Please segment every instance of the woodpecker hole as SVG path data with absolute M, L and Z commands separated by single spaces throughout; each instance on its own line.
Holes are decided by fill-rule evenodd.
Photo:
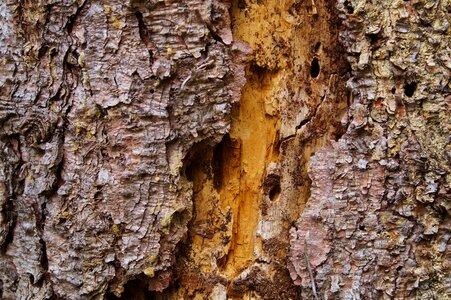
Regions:
M 320 70 L 320 65 L 318 60 L 316 57 L 312 59 L 310 70 L 310 74 L 312 78 L 317 78 L 319 76 Z

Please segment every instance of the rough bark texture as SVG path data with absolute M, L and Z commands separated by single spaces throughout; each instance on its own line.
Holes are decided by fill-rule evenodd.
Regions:
M 302 293 L 309 298 L 315 293 L 310 287 L 316 286 L 317 297 L 347 299 L 444 299 L 450 296 L 449 266 L 450 208 L 450 88 L 449 83 L 451 63 L 450 56 L 449 14 L 450 4 L 446 1 L 389 1 L 375 4 L 371 1 L 338 1 L 337 7 L 343 20 L 343 28 L 340 35 L 352 67 L 352 77 L 348 82 L 348 88 L 352 91 L 353 101 L 348 114 L 349 122 L 346 133 L 336 142 L 331 142 L 313 156 L 310 168 L 310 176 L 312 181 L 311 196 L 306 207 L 291 234 L 290 272 L 295 282 L 305 288 Z M 308 261 L 313 274 L 309 274 Z
M 192 177 L 194 185 L 194 217 L 189 226 L 189 239 L 178 261 L 178 285 L 166 292 L 174 299 L 210 297 L 220 299 L 230 298 L 237 299 L 299 299 L 301 290 L 294 285 L 287 268 L 287 258 L 290 245 L 289 229 L 299 216 L 309 195 L 310 183 L 307 172 L 307 163 L 311 154 L 328 141 L 340 134 L 341 118 L 346 111 L 348 96 L 346 85 L 348 68 L 343 50 L 339 43 L 338 18 L 333 3 L 319 2 L 315 4 L 289 1 L 240 1 L 232 6 L 233 36 L 244 41 L 254 50 L 246 67 L 246 84 L 242 92 L 239 107 L 232 111 L 232 121 L 230 133 L 210 152 L 203 149 L 201 157 L 194 157 Z
M 446 299 L 451 292 L 449 276 L 450 150 L 450 5 L 448 1 L 254 0 L 221 1 L 217 0 L 126 0 L 4 1 L 0 2 L 0 293 L 1 299 L 154 299 Z
M 239 63 L 242 52 L 240 44 L 232 44 L 227 4 L 217 1 L 62 1 L 9 1 L 1 1 L 1 77 L 0 144 L 1 154 L 1 267 L 2 297 L 43 299 L 54 295 L 67 299 L 101 298 L 109 291 L 119 296 L 125 283 L 140 276 L 150 290 L 163 290 L 171 281 L 171 266 L 175 263 L 176 246 L 186 231 L 192 208 L 192 185 L 180 171 L 187 152 L 195 144 L 201 142 L 218 142 L 229 129 L 231 104 L 239 100 L 239 92 L 244 82 L 244 72 Z

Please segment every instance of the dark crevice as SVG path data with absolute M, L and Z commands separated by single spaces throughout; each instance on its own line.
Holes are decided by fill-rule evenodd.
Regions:
M 237 0 L 237 5 L 240 10 L 242 10 L 246 8 L 247 6 L 246 1 L 244 0 Z
M 306 119 L 302 121 L 295 127 L 297 131 L 303 127 L 303 126 L 307 125 L 310 121 L 314 120 L 317 115 L 319 108 L 323 102 L 325 97 L 323 96 L 320 102 L 316 105 L 312 114 Z
M 265 80 L 270 78 L 274 76 L 280 70 L 276 69 L 272 69 L 267 67 L 268 66 L 263 66 L 259 65 L 256 61 L 251 61 L 248 68 L 249 68 L 248 73 L 258 81 L 263 83 Z
M 0 254 L 5 254 L 8 245 L 12 242 L 13 238 L 13 231 L 15 227 L 17 220 L 17 212 L 14 205 L 15 200 L 14 202 L 15 197 L 11 197 L 7 202 L 4 208 L 2 209 L 6 211 L 6 219 L 9 224 L 7 226 L 9 227 L 6 234 L 2 244 L 0 246 Z
M 223 170 L 224 156 L 225 148 L 230 148 L 231 146 L 231 141 L 229 135 L 225 135 L 220 143 L 216 145 L 213 151 L 212 167 L 214 188 L 218 190 L 221 188 L 223 179 Z
M 86 0 L 82 2 L 82 3 L 77 9 L 75 13 L 73 15 L 69 16 L 68 20 L 66 23 L 65 27 L 68 33 L 71 33 L 74 25 L 77 18 L 78 17 L 88 1 Z
M 212 147 L 210 140 L 203 140 L 193 145 L 186 155 L 183 161 L 183 167 L 181 173 L 190 181 L 194 181 L 195 171 L 203 169 L 207 173 L 211 173 L 210 166 L 210 162 L 211 156 L 209 160 L 207 155 L 211 155 L 212 151 Z
M 193 174 L 195 166 L 194 162 L 190 163 L 185 167 L 184 172 L 185 175 L 188 180 L 189 181 L 193 181 Z
M 139 34 L 140 38 L 143 43 L 147 48 L 149 55 L 149 60 L 151 64 L 153 61 L 153 54 L 151 50 L 148 48 L 150 48 L 152 43 L 149 36 L 150 36 L 149 32 L 145 24 L 142 13 L 140 11 L 136 11 L 135 13 L 138 23 Z
M 41 237 L 39 241 L 41 245 L 41 249 L 42 253 L 41 260 L 40 262 L 43 269 L 47 271 L 48 269 L 48 258 L 46 250 L 46 244 L 45 240 Z M 45 217 L 46 213 L 45 207 L 44 207 L 42 215 Z M 45 223 L 45 219 L 42 224 L 43 227 Z M 41 235 L 43 235 L 43 231 L 44 233 L 43 229 Z M 41 277 L 41 279 L 44 279 L 44 277 Z M 42 205 L 44 206 L 44 204 Z
M 207 25 L 207 27 L 211 36 L 215 41 L 224 45 L 225 45 L 225 44 L 220 36 L 216 33 L 215 32 L 211 27 L 212 26 Z
M 17 209 L 15 204 L 17 201 L 17 195 L 21 195 L 23 193 L 24 185 L 24 175 L 21 174 L 26 168 L 21 155 L 22 151 L 21 148 L 22 146 L 20 136 L 17 134 L 7 137 L 8 141 L 4 141 L 13 151 L 17 157 L 17 161 L 12 165 L 8 169 L 10 180 L 7 193 L 8 197 L 2 208 L 3 220 L 4 227 L 6 224 L 6 234 L 4 234 L 2 244 L 0 244 L 0 254 L 5 254 L 7 247 L 14 239 L 13 232 L 17 222 Z M 6 152 L 2 153 L 6 155 Z
M 344 2 L 345 8 L 348 14 L 353 14 L 354 12 L 354 8 L 349 0 L 347 0 Z
M 382 40 L 383 31 L 379 31 L 378 33 L 367 34 L 368 39 L 369 37 L 370 45 L 374 47 L 379 45 Z
M 185 209 L 186 210 L 178 211 L 174 212 L 172 216 L 171 222 L 171 226 L 173 225 L 179 228 L 180 228 L 186 225 L 191 217 L 189 211 Z
M 412 97 L 414 94 L 417 87 L 417 83 L 416 82 L 412 82 L 410 83 L 406 83 L 404 86 L 404 91 L 406 96 L 408 97 Z
M 295 127 L 296 129 L 297 130 L 301 128 L 306 125 L 306 124 L 310 122 L 311 119 L 309 118 L 307 119 L 306 119 L 302 121 Z
M 144 22 L 142 13 L 140 11 L 136 11 L 135 13 L 136 19 L 137 17 L 138 25 L 139 35 L 144 44 L 147 45 L 148 41 L 148 32 Z
M 271 189 L 269 193 L 269 197 L 272 202 L 276 201 L 280 198 L 281 190 L 280 183 L 274 185 Z
M 336 140 L 336 142 L 340 140 L 342 136 L 346 133 L 346 128 L 342 126 L 343 127 L 340 127 L 336 128 L 335 132 L 333 134 L 333 138 L 335 142 Z
M 106 295 L 106 300 L 153 300 L 162 299 L 162 293 L 157 292 L 149 291 L 145 283 L 138 279 L 127 282 L 124 286 L 124 290 L 119 298 L 111 293 Z
M 187 179 L 187 180 L 192 182 L 194 179 L 194 173 L 196 169 L 200 167 L 201 161 L 200 163 L 200 159 L 196 158 L 198 157 L 197 153 L 195 154 L 189 153 L 183 162 L 184 168 L 183 166 L 182 174 L 184 174 Z
M 45 44 L 43 44 L 38 51 L 38 57 L 36 58 L 41 59 L 50 48 L 49 45 Z
M 351 73 L 352 71 L 350 63 L 348 61 L 344 61 L 343 64 L 343 65 L 338 71 L 339 75 L 342 79 L 344 81 L 351 77 Z
M 316 54 L 321 48 L 321 42 L 318 42 L 315 44 L 314 51 Z
M 319 76 L 320 72 L 320 65 L 318 59 L 318 58 L 314 57 L 311 63 L 310 70 L 310 74 L 312 78 L 317 78 Z

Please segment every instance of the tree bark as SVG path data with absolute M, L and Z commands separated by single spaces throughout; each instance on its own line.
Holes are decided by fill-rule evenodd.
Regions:
M 447 1 L 261 0 L 186 0 L 109 0 L 24 1 L 5 0 L 0 3 L 0 295 L 1 299 L 444 299 L 451 293 L 449 282 L 450 140 L 450 5 Z

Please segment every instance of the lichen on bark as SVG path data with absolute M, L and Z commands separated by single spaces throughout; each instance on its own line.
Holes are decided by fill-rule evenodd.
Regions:
M 52 1 L 28 2 L 10 0 L 0 3 L 2 23 L 0 52 L 2 57 L 0 106 L 1 188 L 0 243 L 2 247 L 0 280 L 3 298 L 29 297 L 35 299 L 47 299 L 53 295 L 64 298 L 102 298 L 109 292 L 119 297 L 125 283 L 132 279 L 142 280 L 148 290 L 162 290 L 170 284 L 177 245 L 186 231 L 186 225 L 191 216 L 191 184 L 180 172 L 184 157 L 193 145 L 202 141 L 218 142 L 229 129 L 231 104 L 237 101 L 245 78 L 240 61 L 247 51 L 245 47 L 232 41 L 227 3 L 216 1 Z
M 297 224 L 291 231 L 290 267 L 292 278 L 302 287 L 304 297 L 312 297 L 314 284 L 318 296 L 326 298 L 355 299 L 445 299 L 449 293 L 449 211 L 450 178 L 449 174 L 449 106 L 450 44 L 448 12 L 450 4 L 442 1 L 393 1 L 377 3 L 370 1 L 337 1 L 337 8 L 343 21 L 343 28 L 340 35 L 352 68 L 352 78 L 347 82 L 354 98 L 348 114 L 349 122 L 346 133 L 336 142 L 332 142 L 315 154 L 310 165 L 310 175 L 312 182 L 311 197 Z M 313 275 L 308 269 L 306 260 L 311 262 Z

